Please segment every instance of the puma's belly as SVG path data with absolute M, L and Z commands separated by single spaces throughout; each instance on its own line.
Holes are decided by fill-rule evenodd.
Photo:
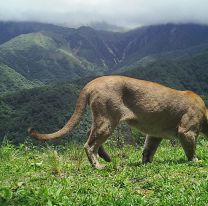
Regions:
M 136 117 L 138 118 L 135 118 L 127 120 L 128 124 L 139 129 L 142 133 L 147 134 L 151 136 L 157 137 L 168 138 L 168 139 L 173 137 L 176 136 L 177 136 L 177 126 L 178 128 L 176 121 L 173 119 L 170 120 L 162 118 L 153 118 L 147 119 L 149 118 L 142 118 Z

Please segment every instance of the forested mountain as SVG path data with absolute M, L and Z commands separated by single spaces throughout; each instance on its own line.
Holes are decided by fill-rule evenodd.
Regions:
M 80 86 L 78 85 L 66 83 L 56 84 L 49 87 L 44 87 L 25 90 L 11 94 L 12 93 L 0 97 L 0 132 L 1 136 L 0 141 L 1 142 L 5 136 L 14 143 L 23 142 L 27 136 L 27 129 L 32 126 L 46 132 L 54 131 L 62 127 L 69 118 L 73 111 L 79 92 Z M 85 119 L 80 124 L 82 128 L 73 132 L 73 138 L 78 139 L 82 137 L 86 136 L 88 121 L 90 121 L 90 116 L 89 119 L 86 115 L 81 119 Z
M 28 89 L 41 86 L 43 85 L 42 83 L 38 81 L 33 81 L 35 82 L 30 81 L 20 74 L 16 72 L 16 71 L 5 65 L 1 63 L 0 64 L 0 94 L 3 94 L 9 92 L 13 92 L 18 91 L 24 89 Z
M 145 27 L 140 28 L 124 33 L 102 31 L 98 31 L 88 27 L 81 27 L 77 29 L 68 28 L 46 24 L 32 23 L 28 23 L 0 22 L 0 29 L 1 33 L 0 42 L 0 61 L 13 69 L 28 79 L 33 80 L 39 80 L 43 82 L 48 82 L 57 79 L 74 79 L 78 77 L 84 77 L 90 75 L 97 75 L 111 72 L 115 72 L 122 67 L 126 67 L 140 60 L 145 57 L 152 55 L 162 55 L 174 52 L 181 55 L 187 54 L 186 50 L 193 48 L 191 53 L 200 52 L 207 48 L 208 42 L 208 26 L 196 25 L 192 24 L 178 25 L 171 24 Z
M 26 130 L 30 125 L 35 126 L 44 131 L 54 131 L 63 125 L 73 111 L 77 96 L 81 87 L 91 79 L 99 75 L 120 74 L 162 83 L 171 87 L 184 90 L 187 89 L 192 90 L 204 96 L 208 94 L 208 26 L 192 24 L 183 24 L 179 25 L 173 24 L 149 26 L 140 28 L 123 33 L 96 30 L 89 27 L 81 27 L 76 29 L 46 24 L 34 23 L 0 22 L 0 123 L 0 140 L 6 135 L 15 142 L 22 141 L 26 136 Z M 85 123 L 81 123 L 83 130 L 87 130 Z M 86 117 L 83 122 L 87 122 Z M 75 133 L 79 136 L 79 132 Z
M 32 80 L 39 80 L 43 82 L 46 82 L 50 80 L 61 79 L 75 79 L 75 78 L 92 74 L 99 73 L 99 67 L 96 71 L 94 65 L 86 60 L 73 54 L 70 48 L 65 47 L 64 44 L 60 46 L 59 43 L 49 36 L 43 34 L 39 32 L 35 33 L 23 34 L 18 36 L 0 45 L 0 61 L 12 68 L 26 78 Z

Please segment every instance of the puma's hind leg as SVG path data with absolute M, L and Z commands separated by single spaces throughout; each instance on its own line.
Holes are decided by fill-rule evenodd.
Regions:
M 154 155 L 159 145 L 162 140 L 162 138 L 160 138 L 152 137 L 147 135 L 145 141 L 144 147 L 142 155 L 142 163 L 144 164 L 150 162 L 152 162 Z
M 194 161 L 192 162 L 198 161 L 198 160 L 195 153 L 196 149 L 196 143 L 197 137 L 199 133 L 199 122 L 194 118 L 193 114 L 186 113 L 183 117 L 182 117 L 180 125 L 178 128 L 178 137 L 182 146 L 187 157 L 188 161 Z
M 186 132 L 182 130 L 184 129 L 180 128 L 179 131 L 179 139 L 182 146 L 187 157 L 188 161 L 190 161 L 197 162 L 198 160 L 195 153 L 196 149 L 196 142 L 197 136 L 196 132 L 192 131 L 188 131 Z
M 110 156 L 104 148 L 104 147 L 105 146 L 101 145 L 98 150 L 98 155 L 107 162 L 111 162 L 111 157 Z M 91 129 L 90 129 L 87 134 L 88 138 L 89 138 L 91 131 Z
M 98 169 L 102 169 L 103 167 L 99 162 L 97 156 L 98 158 L 98 154 L 104 159 L 107 161 L 110 161 L 110 158 L 108 154 L 107 154 L 102 146 L 102 145 L 112 133 L 114 128 L 113 124 L 108 118 L 102 117 L 100 118 L 98 118 L 94 119 L 93 128 L 92 126 L 91 132 L 87 141 L 84 147 L 89 160 L 93 167 L 97 168 Z
M 102 158 L 107 162 L 111 162 L 111 158 L 104 148 L 103 145 L 101 145 L 98 150 L 98 153 L 101 158 Z

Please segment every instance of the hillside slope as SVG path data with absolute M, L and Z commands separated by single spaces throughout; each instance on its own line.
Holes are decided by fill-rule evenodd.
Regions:
M 0 98 L 0 133 L 1 137 L 7 136 L 14 142 L 22 142 L 27 135 L 26 131 L 28 127 L 34 126 L 44 132 L 53 131 L 63 126 L 73 111 L 80 88 L 93 77 L 105 74 L 120 74 L 153 81 L 161 83 L 176 89 L 187 90 L 192 90 L 203 96 L 208 95 L 208 86 L 207 82 L 208 76 L 208 26 L 194 25 L 164 25 L 141 28 L 124 33 L 117 33 L 102 31 L 96 31 L 88 27 L 83 27 L 76 29 L 63 28 L 58 26 L 37 24 L 14 24 L 7 23 L 3 34 L 4 38 L 0 36 L 0 93 L 5 93 Z M 84 133 L 82 136 L 76 130 L 70 138 L 75 137 L 78 139 L 85 134 L 88 126 L 87 114 L 81 123 Z M 48 86 L 40 87 L 40 82 Z M 15 93 L 5 94 L 8 90 Z M 20 89 L 30 89 L 20 91 Z
M 16 37 L 1 45 L 0 46 L 0 61 L 6 64 L 25 77 L 30 80 L 39 80 L 45 82 L 52 80 L 61 79 L 74 79 L 78 77 L 90 75 L 94 73 L 99 73 L 99 69 L 95 70 L 95 66 L 87 61 L 73 54 L 70 48 L 65 47 L 64 44 L 61 45 L 52 38 L 39 32 L 37 33 L 23 34 Z
M 16 72 L 16 71 L 4 64 L 0 63 L 0 95 L 4 94 L 8 92 L 13 92 L 18 91 L 24 89 L 28 89 L 40 86 L 42 85 L 39 81 L 33 82 L 28 80 L 20 74 Z
M 208 77 L 208 50 L 194 55 L 190 57 L 182 58 L 168 58 L 158 57 L 156 58 L 150 57 L 142 61 L 138 61 L 137 63 L 130 65 L 123 70 L 117 71 L 120 74 L 147 80 L 158 82 L 177 89 L 186 90 L 191 90 L 196 92 L 202 95 L 208 95 L 208 85 L 207 81 Z
M 183 24 L 179 25 L 175 24 L 158 25 L 139 28 L 125 33 L 101 31 L 95 30 L 89 27 L 82 27 L 75 29 L 67 28 L 48 24 L 28 23 L 4 23 L 0 22 L 0 29 L 2 26 L 3 33 L 0 39 L 0 55 L 5 63 L 27 78 L 38 79 L 42 81 L 50 81 L 56 78 L 61 79 L 72 79 L 89 75 L 94 75 L 108 73 L 124 67 L 131 65 L 145 57 L 150 56 L 176 52 L 181 55 L 187 54 L 186 50 L 194 47 L 199 49 L 191 51 L 196 53 L 208 48 L 208 26 L 192 24 Z M 28 75 L 28 69 L 34 71 Z
M 143 57 L 148 55 L 157 54 L 173 51 L 182 50 L 198 45 L 202 45 L 203 44 L 208 43 L 208 26 L 199 25 L 193 24 L 167 24 L 165 25 L 148 26 L 141 28 L 125 33 L 125 39 L 128 43 L 124 50 L 126 52 L 122 55 L 125 55 L 127 60 L 131 60 L 135 58 Z
M 51 132 L 57 130 L 63 126 L 70 117 L 74 110 L 80 88 L 79 81 L 77 85 L 68 83 L 58 83 L 53 85 L 30 89 L 24 90 L 23 91 L 9 94 L 0 97 L 0 143 L 5 136 L 14 143 L 24 142 L 27 136 L 27 129 L 32 126 L 43 132 Z M 88 129 L 89 122 L 91 122 L 90 115 L 86 113 L 88 115 L 83 115 L 82 121 L 79 123 L 81 126 L 79 130 L 75 130 L 69 135 L 69 139 L 78 141 L 84 136 L 85 136 Z M 63 141 L 67 141 L 66 137 Z M 83 85 L 83 79 L 82 82 Z

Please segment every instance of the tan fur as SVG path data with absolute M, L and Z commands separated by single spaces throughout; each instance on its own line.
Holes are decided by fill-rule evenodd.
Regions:
M 200 131 L 208 133 L 207 119 L 208 113 L 202 99 L 196 94 L 190 91 L 178 91 L 153 82 L 145 81 L 122 76 L 103 76 L 88 83 L 81 92 L 73 115 L 66 125 L 60 130 L 51 134 L 41 134 L 30 128 L 30 135 L 42 140 L 48 140 L 60 137 L 70 132 L 81 116 L 87 103 L 90 105 L 93 117 L 93 123 L 88 134 L 89 137 L 84 147 L 90 162 L 95 168 L 102 168 L 97 158 L 98 155 L 107 161 L 110 161 L 110 157 L 104 149 L 102 145 L 112 133 L 114 129 L 120 121 L 125 121 L 130 125 L 136 127 L 147 136 L 145 143 L 143 154 L 143 163 L 151 162 L 159 144 L 163 138 L 171 138 L 175 137 L 179 139 L 189 160 L 196 160 L 195 153 L 195 147 L 196 139 Z

